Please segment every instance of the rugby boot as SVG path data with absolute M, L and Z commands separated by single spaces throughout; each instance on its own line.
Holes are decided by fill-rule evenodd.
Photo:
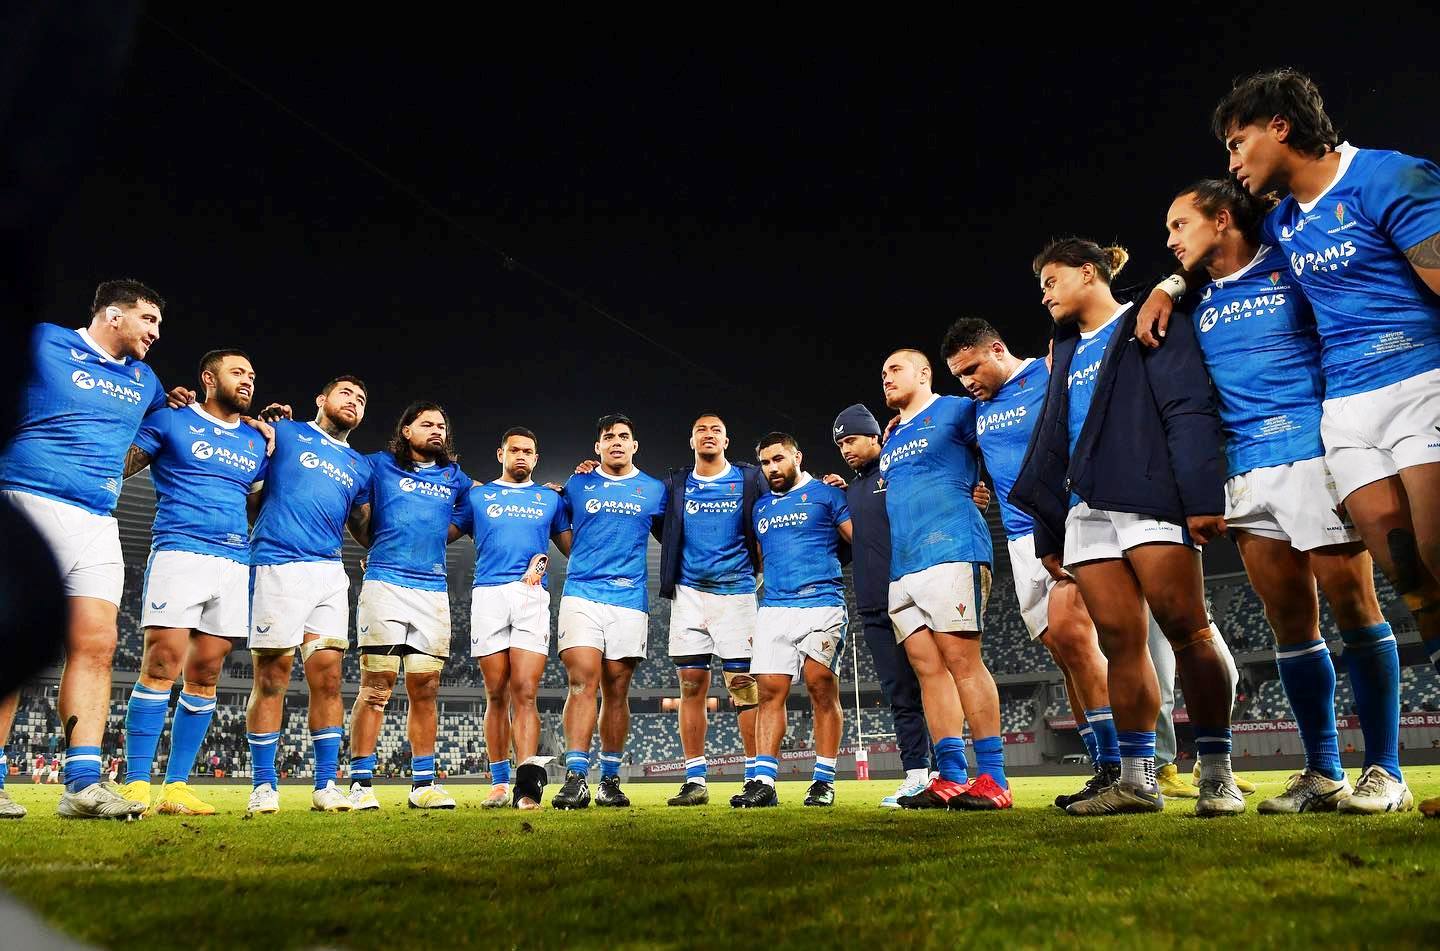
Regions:
M 557 809 L 565 810 L 586 808 L 590 805 L 591 797 L 585 775 L 577 771 L 571 770 L 566 772 L 566 778 L 561 790 L 552 798 L 552 806 Z

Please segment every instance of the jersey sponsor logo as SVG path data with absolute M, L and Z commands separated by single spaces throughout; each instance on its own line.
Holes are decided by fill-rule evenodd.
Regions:
M 760 519 L 757 524 L 757 530 L 759 534 L 765 534 L 772 529 L 779 529 L 795 527 L 803 524 L 808 521 L 809 512 L 797 511 L 772 515 L 768 517 Z
M 1288 226 L 1282 226 L 1281 235 L 1281 241 L 1289 241 L 1296 235 L 1303 231 L 1307 223 L 1314 220 L 1318 220 L 1320 216 L 1318 214 L 1310 213 L 1304 215 L 1297 221 L 1293 230 Z
M 1086 366 L 1069 374 L 1067 383 L 1068 387 L 1084 386 L 1094 382 L 1097 377 L 1100 366 L 1103 360 L 1102 356 Z
M 334 464 L 322 459 L 315 452 L 307 451 L 300 454 L 299 461 L 302 466 L 309 469 L 319 469 L 332 479 L 348 488 L 354 487 L 355 478 Z M 353 461 L 350 462 L 353 468 Z
M 202 440 L 194 441 L 189 449 L 195 458 L 203 460 L 211 458 L 214 454 L 215 450 L 209 443 Z
M 685 509 L 686 515 L 695 515 L 703 513 L 710 514 L 732 514 L 739 511 L 739 499 L 733 497 L 728 499 L 706 500 L 686 500 Z
M 887 471 L 890 466 L 904 459 L 922 452 L 928 448 L 929 442 L 927 437 L 920 438 L 911 440 L 882 455 L 880 459 L 880 471 Z
M 976 417 L 977 436 L 983 435 L 989 430 L 1006 428 L 1016 425 L 1025 419 L 1027 415 L 1027 406 L 1022 405 Z
M 1230 323 L 1254 316 L 1270 316 L 1276 314 L 1288 302 L 1285 293 L 1277 293 L 1258 296 L 1230 302 L 1219 308 L 1209 307 L 1202 312 L 1199 326 L 1202 333 L 1207 333 L 1219 323 Z
M 118 384 L 102 377 L 96 377 L 83 370 L 76 370 L 71 376 L 72 383 L 82 390 L 98 389 L 107 396 L 118 399 L 133 405 L 139 405 L 144 399 L 143 392 L 128 386 Z
M 486 513 L 489 518 L 510 517 L 531 520 L 541 520 L 549 517 L 546 509 L 540 506 L 514 503 L 495 503 L 486 507 Z
M 633 515 L 639 515 L 643 513 L 643 506 L 635 502 L 611 499 L 588 499 L 585 504 L 586 513 L 595 514 L 603 512 L 612 514 Z
M 1298 278 L 1307 270 L 1316 273 L 1336 271 L 1349 266 L 1348 259 L 1356 254 L 1355 242 L 1347 240 L 1320 250 L 1302 253 L 1292 252 L 1290 256 L 1291 269 Z
M 403 492 L 410 493 L 418 492 L 423 495 L 435 498 L 450 499 L 453 492 L 449 486 L 432 483 L 424 480 L 419 480 L 409 477 L 402 477 L 397 484 Z
M 94 388 L 96 381 L 90 374 L 83 370 L 76 370 L 71 376 L 72 382 L 79 388 L 88 390 Z
M 202 460 L 208 460 L 212 458 L 220 462 L 248 473 L 252 473 L 257 470 L 259 464 L 258 459 L 239 451 L 232 450 L 222 446 L 214 446 L 203 440 L 195 440 L 190 447 L 190 451 L 195 458 Z

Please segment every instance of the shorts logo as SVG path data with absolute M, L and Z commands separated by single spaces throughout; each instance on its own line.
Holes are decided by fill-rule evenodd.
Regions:
M 151 602 L 150 605 L 151 608 L 158 611 L 166 608 L 168 604 L 168 601 L 159 603 Z
M 360 625 L 358 629 L 360 635 L 366 635 L 369 633 L 370 627 L 369 625 Z
M 317 468 L 320 464 L 320 460 L 317 454 L 311 451 L 306 451 L 300 455 L 299 460 L 303 467 L 311 469 Z
M 497 518 L 501 515 L 503 508 L 499 503 L 490 505 L 486 509 L 486 513 L 489 518 Z
M 414 491 L 416 487 L 415 479 L 404 477 L 399 482 L 399 486 L 401 490 L 408 493 Z
M 191 444 L 190 451 L 195 458 L 203 460 L 211 458 L 215 452 L 214 447 L 207 442 L 202 440 L 197 440 Z
M 76 370 L 71 376 L 72 382 L 79 388 L 86 390 L 92 389 L 95 385 L 95 379 L 85 371 L 81 370 Z
M 585 508 L 586 512 L 592 514 L 598 513 L 601 508 L 601 501 L 598 499 L 590 499 L 586 501 Z
M 272 625 L 256 625 L 255 631 L 259 634 L 263 634 L 267 633 L 271 629 Z

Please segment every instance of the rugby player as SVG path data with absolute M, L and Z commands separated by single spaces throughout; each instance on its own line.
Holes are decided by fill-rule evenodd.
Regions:
M 519 809 L 539 809 L 546 776 L 543 766 L 533 761 L 539 748 L 541 726 L 535 699 L 550 649 L 550 596 L 547 577 L 549 544 L 568 556 L 572 537 L 561 496 L 551 488 L 534 484 L 533 476 L 538 460 L 538 439 L 531 430 L 513 426 L 502 435 L 496 455 L 502 469 L 498 479 L 471 487 L 454 515 L 456 532 L 473 536 L 476 550 L 471 617 L 471 654 L 479 662 L 487 693 L 485 727 L 492 788 L 482 807 L 497 808 L 511 803 Z M 510 751 L 513 740 L 517 763 L 512 791 Z
M 257 814 L 275 813 L 280 808 L 274 755 L 283 726 L 284 700 L 297 647 L 309 689 L 308 721 L 316 761 L 311 809 L 327 812 L 350 812 L 352 801 L 335 784 L 343 730 L 343 706 L 340 694 L 342 654 L 348 647 L 349 581 L 340 558 L 347 521 L 358 541 L 364 538 L 356 507 L 371 476 L 372 462 L 348 445 L 348 436 L 363 420 L 368 390 L 359 378 L 346 374 L 329 381 L 315 398 L 316 417 L 304 423 L 289 418 L 290 407 L 271 403 L 261 415 L 275 426 L 276 438 L 265 481 L 257 484 L 248 504 L 256 515 L 251 539 L 252 593 L 249 645 L 254 663 L 254 680 L 245 720 L 252 764 L 252 792 L 247 811 Z
M 235 641 L 248 635 L 250 602 L 247 500 L 254 484 L 264 479 L 267 466 L 264 441 L 241 421 L 253 402 L 255 372 L 248 355 L 237 349 L 207 351 L 199 365 L 201 402 L 149 414 L 134 440 L 124 465 L 127 478 L 149 465 L 155 485 L 156 513 L 140 611 L 144 642 L 140 674 L 130 694 L 125 721 L 125 783 L 120 791 L 128 799 L 151 809 L 151 770 L 156 748 L 164 729 L 174 682 L 183 672 L 184 683 L 175 709 L 164 784 L 154 812 L 210 816 L 216 809 L 198 797 L 186 782 L 215 712 L 217 680 Z
M 1224 532 L 1220 428 L 1201 354 L 1188 325 L 1165 349 L 1153 352 L 1134 347 L 1135 305 L 1116 302 L 1109 285 L 1129 256 L 1123 250 L 1072 237 L 1049 243 L 1035 258 L 1032 266 L 1054 325 L 1053 367 L 1046 399 L 1009 500 L 1034 518 L 1036 556 L 1074 575 L 1108 660 L 1107 682 L 1121 754 L 1121 778 L 1102 793 L 1066 807 L 1072 816 L 1161 811 L 1164 799 L 1156 784 L 1154 753 L 1159 687 L 1147 643 L 1146 603 L 1174 649 L 1202 764 L 1197 815 L 1214 816 L 1243 812 L 1244 800 L 1231 775 L 1229 725 L 1234 685 L 1225 662 L 1212 641 L 1220 636 L 1206 614 L 1200 558 L 1191 538 L 1204 543 Z
M 574 538 L 559 612 L 557 645 L 569 679 L 564 716 L 566 779 L 551 804 L 558 809 L 585 808 L 591 797 L 586 778 L 597 718 L 596 689 L 604 699 L 600 717 L 600 783 L 595 798 L 596 806 L 624 807 L 630 804 L 619 782 L 621 758 L 629 727 L 628 688 L 638 662 L 645 657 L 648 629 L 647 536 L 660 531 L 668 497 L 661 482 L 635 468 L 632 460 L 638 448 L 632 420 L 623 414 L 610 414 L 599 418 L 595 447 L 601 465 L 590 475 L 575 474 L 567 481 L 562 495 Z
M 804 805 L 827 808 L 835 803 L 834 779 L 842 728 L 837 670 L 848 630 L 839 546 L 852 542 L 851 520 L 844 492 L 813 478 L 801 469 L 803 455 L 793 436 L 774 431 L 761 439 L 755 449 L 770 490 L 753 508 L 754 527 L 760 550 L 764 584 L 758 612 L 752 666 L 759 690 L 756 772 L 733 805 L 742 808 L 772 807 L 780 804 L 775 789 L 781 744 L 786 732 L 786 702 L 795 679 L 804 680 L 813 711 L 815 762 Z
M 451 518 L 473 483 L 456 462 L 453 434 L 446 411 L 435 402 L 414 401 L 403 411 L 386 450 L 366 455 L 372 476 L 354 503 L 351 531 L 369 549 L 356 615 L 357 638 L 361 651 L 361 684 L 351 714 L 350 779 L 349 800 L 356 811 L 381 808 L 372 788 L 376 746 L 385 711 L 403 664 L 412 778 L 409 808 L 454 810 L 456 801 L 435 781 L 434 753 L 438 718 L 436 698 L 444 665 L 449 655 L 451 632 L 445 549 L 452 536 Z
M 69 604 L 65 662 L 57 706 L 66 747 L 66 784 L 56 810 L 64 818 L 133 818 L 145 812 L 145 805 L 125 799 L 115 784 L 101 781 L 101 745 L 110 701 L 112 665 L 124 571 L 117 523 L 112 514 L 121 490 L 126 457 L 145 416 L 165 406 L 166 399 L 155 373 L 142 361 L 159 337 L 165 302 L 154 290 L 133 279 L 101 282 L 93 297 L 88 328 L 70 329 L 43 323 L 35 325 L 29 340 L 32 375 L 23 393 L 19 419 L 12 438 L 0 455 L 0 491 L 43 535 L 59 569 Z M 0 744 L 9 742 L 7 721 Z
M 981 624 L 990 584 L 991 542 L 988 527 L 970 499 L 978 474 L 974 406 L 968 398 L 933 393 L 933 369 L 923 352 L 904 348 L 887 356 L 881 373 L 886 405 L 899 414 L 880 459 L 880 471 L 888 481 L 886 505 L 891 528 L 892 547 L 888 609 L 895 631 L 920 682 L 923 705 L 934 743 L 938 774 L 921 793 L 900 799 L 901 806 L 913 808 L 1008 809 L 1014 804 L 1005 774 L 998 691 L 980 653 Z M 977 760 L 977 776 L 969 781 L 962 728 L 968 720 Z

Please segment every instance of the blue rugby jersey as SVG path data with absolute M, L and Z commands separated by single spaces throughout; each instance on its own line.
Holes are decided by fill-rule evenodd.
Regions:
M 753 513 L 756 534 L 763 559 L 764 582 L 759 603 L 763 607 L 819 607 L 844 605 L 844 586 L 838 554 L 840 541 L 836 527 L 852 520 L 845 493 L 802 472 L 794 486 L 787 493 L 768 492 L 757 501 Z
M 548 552 L 551 538 L 569 529 L 563 501 L 558 493 L 544 486 L 536 486 L 533 482 L 511 483 L 497 480 L 486 484 L 474 486 L 466 493 L 454 515 L 454 524 L 475 539 L 476 557 L 473 587 L 483 587 L 509 583 L 522 579 L 534 555 Z M 548 588 L 548 573 L 540 582 Z
M 446 550 L 449 526 L 458 503 L 474 482 L 454 463 L 442 467 L 432 464 L 412 469 L 398 466 L 392 452 L 382 451 L 365 456 L 371 467 L 371 477 L 354 504 L 371 504 L 371 544 L 366 560 L 365 578 L 419 590 L 446 591 Z
M 1002 523 L 1010 540 L 1033 534 L 1033 518 L 1011 505 L 1008 498 L 1024 459 L 1031 432 L 1039 418 L 1045 399 L 1049 375 L 1043 360 L 1030 359 L 1026 361 L 990 400 L 976 402 L 976 431 L 978 443 L 1000 504 Z
M 728 464 L 724 471 L 713 477 L 700 477 L 691 470 L 684 487 L 684 538 L 678 583 L 693 589 L 720 594 L 744 594 L 756 591 L 754 571 L 746 549 L 743 523 L 745 470 Z
M 339 561 L 346 520 L 371 475 L 371 462 L 345 443 L 332 440 L 314 421 L 302 422 L 282 419 L 272 424 L 276 431 L 276 444 L 265 480 L 264 497 L 252 534 L 252 566 L 311 561 Z
M 599 603 L 648 611 L 647 572 L 647 544 L 653 528 L 661 523 L 669 496 L 662 482 L 636 469 L 626 476 L 607 476 L 601 468 L 589 474 L 571 476 L 564 488 L 565 513 L 573 531 L 572 549 L 569 557 L 563 595 L 579 597 Z
M 41 323 L 33 327 L 29 341 L 32 375 L 22 393 L 17 427 L 10 443 L 0 455 L 0 488 L 50 498 L 104 517 L 112 512 L 120 494 L 125 458 L 146 415 L 165 407 L 165 395 L 155 374 L 146 364 L 129 358 L 115 359 L 94 342 L 88 332 Z

